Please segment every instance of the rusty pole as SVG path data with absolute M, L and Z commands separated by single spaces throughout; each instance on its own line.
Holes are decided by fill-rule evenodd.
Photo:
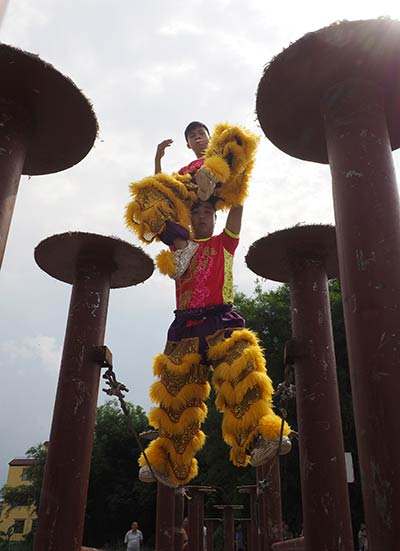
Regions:
M 26 150 L 31 136 L 31 123 L 30 118 L 16 103 L 0 98 L 0 209 L 0 267 L 3 260 L 6 244 L 10 226 L 26 154 Z
M 400 517 L 400 440 L 396 435 L 398 431 L 398 391 L 400 384 L 400 206 L 385 112 L 385 101 L 383 90 L 374 84 L 363 81 L 349 81 L 330 89 L 323 103 L 327 145 L 331 169 L 345 320 L 353 395 L 353 399 L 366 522 L 371 549 L 395 549 L 398 545 L 398 528 L 397 521 Z
M 3 259 L 20 181 L 21 174 L 34 175 L 61 171 L 77 163 L 85 156 L 92 146 L 97 132 L 96 118 L 88 101 L 72 82 L 38 57 L 4 44 L 0 43 L 0 72 L 1 76 L 0 93 L 0 268 Z M 0 8 L 0 19 L 5 6 Z
M 73 284 L 62 358 L 40 503 L 38 528 L 36 533 L 34 551 L 81 551 L 85 512 L 100 374 L 100 367 L 96 354 L 97 347 L 103 346 L 110 287 L 124 287 L 147 279 L 153 271 L 153 263 L 141 250 L 119 240 L 96 235 L 77 232 L 54 236 L 42 242 L 35 250 L 35 259 L 41 268 L 58 279 Z
M 259 517 L 258 506 L 257 489 L 257 485 L 248 485 L 244 486 L 238 487 L 239 493 L 245 493 L 249 494 L 250 500 L 250 524 L 248 542 L 251 551 L 259 551 Z
M 270 464 L 261 466 L 256 469 L 257 483 L 260 487 L 260 481 L 265 481 L 266 485 L 264 490 L 259 489 L 260 532 L 260 551 L 269 551 L 272 543 L 282 540 L 282 517 L 281 494 L 279 459 L 277 458 Z
M 298 430 L 300 434 L 299 438 L 304 534 L 308 551 L 320 551 L 325 548 L 330 551 L 353 550 L 353 540 L 347 484 L 340 407 L 337 382 L 328 287 L 327 271 L 332 277 L 337 270 L 335 234 L 334 228 L 327 226 L 304 226 L 273 233 L 255 243 L 251 248 L 247 256 L 248 265 L 259 275 L 280 281 L 289 281 L 291 299 L 293 346 L 294 350 L 292 360 L 295 364 Z
M 214 536 L 215 528 L 216 524 L 222 522 L 222 518 L 205 518 L 204 522 L 205 522 L 206 529 L 207 533 L 206 541 L 207 543 L 206 547 L 207 551 L 213 551 L 214 549 Z
M 209 493 L 215 493 L 217 489 L 207 486 L 188 486 L 187 489 L 191 498 L 188 502 L 188 533 L 189 547 L 190 551 L 203 551 L 204 547 L 204 496 Z
M 182 551 L 183 544 L 184 540 L 183 533 L 184 509 L 185 503 L 184 488 L 177 488 L 175 491 L 175 505 L 174 503 L 175 511 L 175 526 L 174 547 L 174 551 Z
M 345 21 L 307 34 L 279 54 L 268 66 L 260 82 L 257 97 L 257 113 L 264 132 L 273 143 L 289 154 L 301 159 L 330 164 L 331 171 L 343 301 L 365 516 L 370 547 L 374 550 L 396 549 L 398 545 L 397 520 L 400 516 L 400 440 L 396 436 L 398 432 L 398 389 L 400 385 L 399 355 L 400 335 L 400 206 L 391 150 L 400 148 L 400 21 L 382 18 L 373 20 Z
M 223 514 L 224 543 L 223 551 L 235 551 L 235 527 L 234 510 L 242 510 L 244 506 L 238 505 L 215 505 L 214 507 L 219 510 L 222 510 Z
M 158 482 L 157 485 L 157 497 L 156 520 L 156 542 L 155 547 L 156 551 L 174 551 L 175 541 L 175 490 Z

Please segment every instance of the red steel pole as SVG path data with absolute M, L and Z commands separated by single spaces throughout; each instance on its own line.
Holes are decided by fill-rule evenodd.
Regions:
M 31 135 L 27 114 L 13 102 L 0 98 L 0 268 L 2 263 L 19 186 L 20 179 L 24 165 L 27 145 Z
M 204 521 L 202 522 L 204 518 L 204 498 L 204 494 L 195 487 L 190 487 L 190 496 L 191 498 L 188 503 L 188 533 L 189 547 L 190 551 L 203 551 L 203 538 L 204 536 L 203 531 Z
M 298 357 L 295 365 L 298 427 L 300 435 L 299 439 L 304 535 L 308 551 L 319 551 L 324 548 L 330 551 L 353 550 L 353 539 L 347 485 L 343 440 L 336 370 L 326 269 L 323 262 L 313 259 L 302 258 L 293 261 L 293 274 L 290 284 L 293 338 L 304 347 L 303 354 Z
M 207 551 L 213 551 L 214 549 L 214 539 L 215 525 L 223 520 L 219 518 L 206 518 L 204 522 L 205 522 L 206 529 L 207 531 L 207 535 L 206 539 L 207 545 L 206 547 Z
M 270 464 L 261 466 L 256 469 L 258 485 L 262 481 L 266 481 L 265 489 L 259 492 L 260 514 L 261 536 L 260 547 L 261 551 L 269 551 L 272 543 L 282 540 L 282 516 L 279 459 L 277 458 Z
M 95 424 L 96 410 L 101 364 L 98 357 L 98 348 L 103 346 L 110 287 L 115 288 L 125 287 L 142 282 L 152 274 L 154 266 L 150 258 L 139 249 L 121 240 L 83 232 L 69 232 L 65 234 L 53 236 L 41 242 L 35 250 L 35 259 L 40 267 L 55 278 L 73 285 L 49 444 L 39 510 L 39 521 L 34 544 L 34 551 L 80 551 L 83 533 L 86 501 Z
M 80 551 L 83 534 L 85 510 L 92 449 L 100 373 L 100 368 L 90 352 L 92 347 L 103 345 L 110 287 L 110 268 L 106 269 L 90 259 L 82 259 L 78 267 L 75 282 L 73 286 L 55 404 L 39 512 L 39 524 L 35 539 L 35 551 Z
M 214 507 L 218 509 L 223 511 L 223 518 L 224 540 L 224 551 L 235 551 L 235 526 L 234 511 L 243 509 L 243 506 L 239 505 L 215 505 Z
M 182 551 L 184 541 L 183 532 L 184 510 L 184 504 L 185 496 L 184 498 L 183 488 L 179 488 L 175 490 L 175 524 L 174 547 L 174 551 Z
M 189 547 L 190 551 L 203 551 L 204 547 L 204 498 L 205 494 L 217 492 L 215 488 L 208 486 L 190 486 L 186 487 L 189 492 L 191 498 L 188 502 L 188 525 Z
M 155 547 L 156 551 L 174 551 L 175 539 L 175 490 L 160 483 L 157 483 L 157 499 L 156 522 L 156 543 Z
M 249 494 L 250 500 L 250 524 L 248 541 L 248 545 L 251 551 L 259 551 L 259 514 L 258 510 L 257 485 L 249 485 L 245 486 L 239 487 L 239 493 L 245 493 Z
M 353 549 L 353 542 L 338 391 L 327 278 L 327 274 L 336 275 L 337 271 L 336 245 L 334 228 L 327 226 L 302 226 L 276 232 L 256 242 L 251 248 L 246 258 L 249 266 L 258 274 L 279 281 L 287 281 L 290 285 L 293 341 L 291 363 L 295 363 L 298 430 L 300 435 L 299 440 L 304 533 L 308 551 L 340 551 Z
M 355 418 L 365 514 L 370 547 L 374 550 L 398 549 L 398 520 L 400 516 L 400 440 L 398 436 L 398 397 L 400 384 L 400 213 L 398 193 L 385 112 L 388 107 L 382 90 L 371 82 L 353 80 L 343 82 L 330 90 L 322 104 L 326 133 L 326 139 L 332 178 L 338 249 Z M 388 79 L 393 74 L 387 71 Z

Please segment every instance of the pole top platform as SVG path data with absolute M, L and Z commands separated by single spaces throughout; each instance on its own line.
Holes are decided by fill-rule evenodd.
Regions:
M 111 272 L 111 288 L 120 288 L 135 285 L 144 281 L 152 275 L 154 268 L 154 264 L 150 257 L 139 248 L 119 239 L 91 233 L 77 232 L 69 232 L 61 234 L 54 235 L 42 241 L 35 249 L 34 255 L 36 262 L 40 268 L 53 277 L 66 283 L 73 284 L 79 263 L 87 259 L 98 268 L 104 266 L 104 270 Z
M 322 163 L 328 163 L 323 117 L 321 113 L 321 100 L 331 87 L 349 79 L 359 79 L 373 82 L 383 90 L 387 123 L 393 151 L 400 146 L 400 22 L 386 18 L 358 21 L 342 21 L 303 36 L 275 57 L 266 67 L 258 87 L 256 103 L 256 112 L 263 131 L 268 139 L 276 146 L 287 154 L 300 159 Z
M 35 55 L 0 42 L 0 72 L 1 76 L 0 97 L 13 102 L 23 109 L 31 119 L 33 134 L 28 144 L 23 173 L 27 175 L 37 175 L 58 172 L 73 166 L 83 159 L 93 146 L 98 130 L 96 117 L 89 101 L 69 78 L 64 76 L 51 65 L 45 62 Z
M 255 273 L 263 278 L 286 283 L 290 281 L 293 273 L 293 267 L 296 260 L 318 260 L 324 263 L 328 278 L 336 278 L 339 273 L 336 244 L 336 236 L 335 227 L 328 225 L 307 225 L 297 226 L 272 233 L 258 240 L 251 245 L 245 259 L 248 267 Z

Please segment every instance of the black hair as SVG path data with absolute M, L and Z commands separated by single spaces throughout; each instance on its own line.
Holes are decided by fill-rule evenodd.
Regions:
M 185 135 L 186 142 L 188 142 L 188 136 L 190 132 L 196 128 L 201 127 L 205 129 L 208 135 L 210 135 L 209 129 L 207 127 L 204 123 L 197 121 L 192 121 L 186 128 L 184 132 L 184 137 Z

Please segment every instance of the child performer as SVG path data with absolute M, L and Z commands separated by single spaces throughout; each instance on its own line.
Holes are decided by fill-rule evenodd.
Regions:
M 216 217 L 215 205 L 220 201 L 218 177 L 204 158 L 210 138 L 207 126 L 196 121 L 189 124 L 185 131 L 187 146 L 194 151 L 197 159 L 179 171 L 180 175 L 191 174 L 199 198 L 193 201 L 190 212 L 191 232 L 171 220 L 166 222 L 158 237 L 172 249 L 174 270 L 165 269 L 176 281 L 176 303 L 175 318 L 169 329 L 165 350 L 155 358 L 153 368 L 157 381 L 151 386 L 150 397 L 157 406 L 149 413 L 149 422 L 158 432 L 158 437 L 149 444 L 146 455 L 158 479 L 171 486 L 187 485 L 198 473 L 196 454 L 204 444 L 205 436 L 200 427 L 207 414 L 206 401 L 210 392 L 210 380 L 216 392 L 216 407 L 223 413 L 222 430 L 224 441 L 231 447 L 230 459 L 236 466 L 243 467 L 249 464 L 258 466 L 269 461 L 278 448 L 282 421 L 272 410 L 272 383 L 266 372 L 266 363 L 256 335 L 245 327 L 245 321 L 233 307 L 233 288 L 232 269 L 234 253 L 238 245 L 243 209 L 243 195 L 237 197 L 237 203 L 230 206 L 225 228 L 221 234 L 213 236 Z M 155 162 L 156 178 L 161 170 L 161 159 L 172 140 L 166 140 L 158 145 Z M 143 482 L 154 482 L 153 476 L 142 454 L 139 461 L 141 466 L 139 477 Z M 290 452 L 290 427 L 284 422 L 280 454 Z M 232 147 L 228 150 L 238 155 L 239 149 Z M 158 266 L 163 271 L 162 252 Z M 243 139 L 239 136 L 236 141 L 242 146 Z

